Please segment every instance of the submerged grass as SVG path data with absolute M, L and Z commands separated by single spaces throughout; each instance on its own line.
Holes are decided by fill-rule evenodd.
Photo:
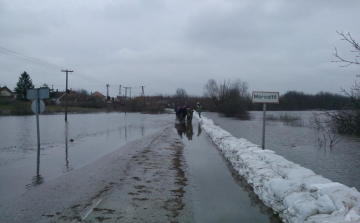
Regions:
M 32 103 L 28 102 L 15 101 L 11 103 L 0 103 L 0 115 L 32 115 L 34 114 L 32 110 L 31 109 L 31 104 Z M 73 113 L 92 113 L 101 112 L 105 112 L 108 110 L 105 108 L 95 108 L 73 107 L 68 107 L 68 112 Z M 43 114 L 48 114 L 65 112 L 65 108 L 64 106 L 56 105 L 46 105 Z
M 266 119 L 268 120 L 279 121 L 289 122 L 290 121 L 301 120 L 301 116 L 299 115 L 295 115 L 288 113 L 280 113 L 278 114 L 270 114 L 266 115 Z

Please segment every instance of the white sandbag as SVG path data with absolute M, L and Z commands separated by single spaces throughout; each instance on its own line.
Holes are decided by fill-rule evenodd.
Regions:
M 290 167 L 284 166 L 278 166 L 278 173 L 282 176 L 287 179 L 291 179 L 304 178 L 316 175 L 314 172 L 309 169 L 302 167 L 301 166 L 296 164 L 296 165 Z
M 322 214 L 330 214 L 337 210 L 335 205 L 334 203 L 328 195 L 323 195 L 325 196 L 321 196 L 318 200 L 317 198 L 316 202 L 315 202 L 318 207 L 319 213 Z
M 253 151 L 254 153 L 258 154 L 261 159 L 261 156 L 265 156 L 269 154 L 274 154 L 275 152 L 274 151 L 265 149 L 266 150 L 259 150 L 261 149 Z
M 270 205 L 273 209 L 274 210 L 279 213 L 282 213 L 285 209 L 286 211 L 286 208 L 282 201 L 274 200 L 270 200 Z
M 311 170 L 303 167 L 297 167 L 299 168 L 294 168 L 289 171 L 286 176 L 288 180 L 289 179 L 306 178 L 311 177 L 309 176 L 313 176 L 317 175 Z
M 265 161 L 271 164 L 279 164 L 283 162 L 291 162 L 287 160 L 283 157 L 276 154 L 263 154 L 264 158 L 264 162 Z M 290 163 L 294 164 L 293 162 Z
M 271 166 L 271 168 L 275 171 L 280 175 L 284 177 L 286 176 L 287 172 L 297 164 L 294 163 L 285 159 L 278 158 L 278 159 L 272 161 Z M 267 160 L 266 160 L 267 162 L 269 161 Z
M 334 203 L 338 211 L 344 208 L 348 210 L 355 206 L 360 205 L 360 193 L 354 188 L 350 188 L 342 184 L 338 183 L 330 183 L 326 185 L 315 185 L 318 189 L 316 193 L 318 197 L 326 195 L 328 195 Z M 320 186 L 321 188 L 318 187 Z
M 308 217 L 304 223 L 338 223 L 345 222 L 345 216 L 346 212 L 344 211 L 336 211 L 331 214 L 332 215 L 323 214 L 319 214 Z M 350 223 L 352 222 L 348 222 L 346 223 Z
M 295 203 L 303 201 L 315 202 L 315 199 L 312 197 L 311 197 L 309 193 L 305 192 L 295 192 L 284 198 L 283 202 L 286 208 L 288 208 L 293 207 Z
M 310 193 L 305 192 L 301 192 L 297 193 L 294 193 L 286 197 L 283 202 L 288 211 L 284 214 L 284 218 L 290 221 L 291 222 L 303 222 L 310 216 L 314 215 L 318 213 L 318 207 L 315 202 L 315 199 L 308 194 Z
M 350 210 L 345 216 L 345 218 L 344 216 L 345 221 L 349 221 L 360 222 L 360 206 L 356 206 L 351 209 Z
M 301 179 L 301 189 L 305 191 L 310 191 L 310 189 L 311 185 L 316 184 L 323 184 L 332 183 L 332 181 L 319 175 L 313 175 L 315 176 L 311 176 L 304 178 Z
M 315 195 L 316 194 L 315 198 L 317 198 L 322 195 L 318 194 L 318 191 L 324 188 L 337 186 L 344 185 L 337 182 L 330 182 L 328 183 L 312 184 L 311 184 L 309 188 L 309 192 Z
M 291 180 L 281 179 L 277 178 L 269 181 L 269 185 L 268 187 L 269 193 L 274 194 L 275 198 L 278 200 L 282 200 L 286 197 L 293 193 L 302 191 L 301 190 L 300 187 L 300 182 L 295 180 Z

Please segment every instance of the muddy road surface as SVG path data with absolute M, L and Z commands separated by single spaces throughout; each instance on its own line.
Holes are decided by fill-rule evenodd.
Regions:
M 193 222 L 193 214 L 190 205 L 185 206 L 184 195 L 187 182 L 184 170 L 183 152 L 183 144 L 173 131 L 172 126 L 168 127 L 156 133 L 134 141 L 82 168 L 68 173 L 58 178 L 33 188 L 21 196 L 1 203 L 0 222 L 132 222 Z

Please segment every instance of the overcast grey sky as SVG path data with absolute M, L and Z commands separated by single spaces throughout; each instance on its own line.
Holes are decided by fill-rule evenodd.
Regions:
M 360 42 L 360 0 L 332 1 L 296 0 L 292 1 L 270 0 L 265 1 L 223 0 L 55 0 L 0 0 L 0 47 L 8 49 L 55 65 L 74 70 L 73 74 L 69 75 L 69 88 L 84 88 L 90 91 L 98 91 L 106 94 L 106 83 L 110 84 L 110 96 L 116 96 L 119 92 L 119 85 L 132 87 L 132 97 L 141 94 L 141 85 L 145 86 L 145 94 L 174 94 L 177 88 L 183 88 L 191 95 L 202 95 L 204 86 L 210 77 L 218 81 L 238 78 L 249 83 L 249 91 L 278 91 L 282 94 L 290 90 L 302 91 L 306 93 L 316 93 L 320 91 L 340 93 L 340 87 L 349 89 L 360 72 L 359 66 L 340 68 L 338 64 L 330 62 L 336 59 L 332 55 L 336 46 L 340 55 L 353 59 L 350 45 L 341 40 L 336 31 L 350 32 L 355 39 Z M 24 71 L 29 73 L 36 87 L 46 83 L 58 90 L 65 90 L 65 74 L 58 69 L 50 69 L 30 63 L 19 62 L 0 52 L 0 84 L 13 90 L 20 75 Z

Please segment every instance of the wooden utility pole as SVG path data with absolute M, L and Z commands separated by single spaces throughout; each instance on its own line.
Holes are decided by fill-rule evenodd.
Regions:
M 127 89 L 130 88 L 131 90 L 131 87 L 124 87 L 125 89 L 125 99 L 124 97 L 125 103 L 125 115 L 126 113 L 126 106 L 127 102 L 126 104 L 127 96 Z
M 107 90 L 106 103 L 107 104 L 109 97 L 109 84 L 106 84 Z
M 67 103 L 68 99 L 67 95 L 68 87 L 68 73 L 74 72 L 71 70 L 61 70 L 61 72 L 66 72 L 66 84 L 65 99 L 65 120 L 67 123 Z
M 144 103 L 144 108 L 146 112 L 146 104 L 145 100 L 144 87 L 146 86 L 141 86 L 142 88 L 142 95 Z

